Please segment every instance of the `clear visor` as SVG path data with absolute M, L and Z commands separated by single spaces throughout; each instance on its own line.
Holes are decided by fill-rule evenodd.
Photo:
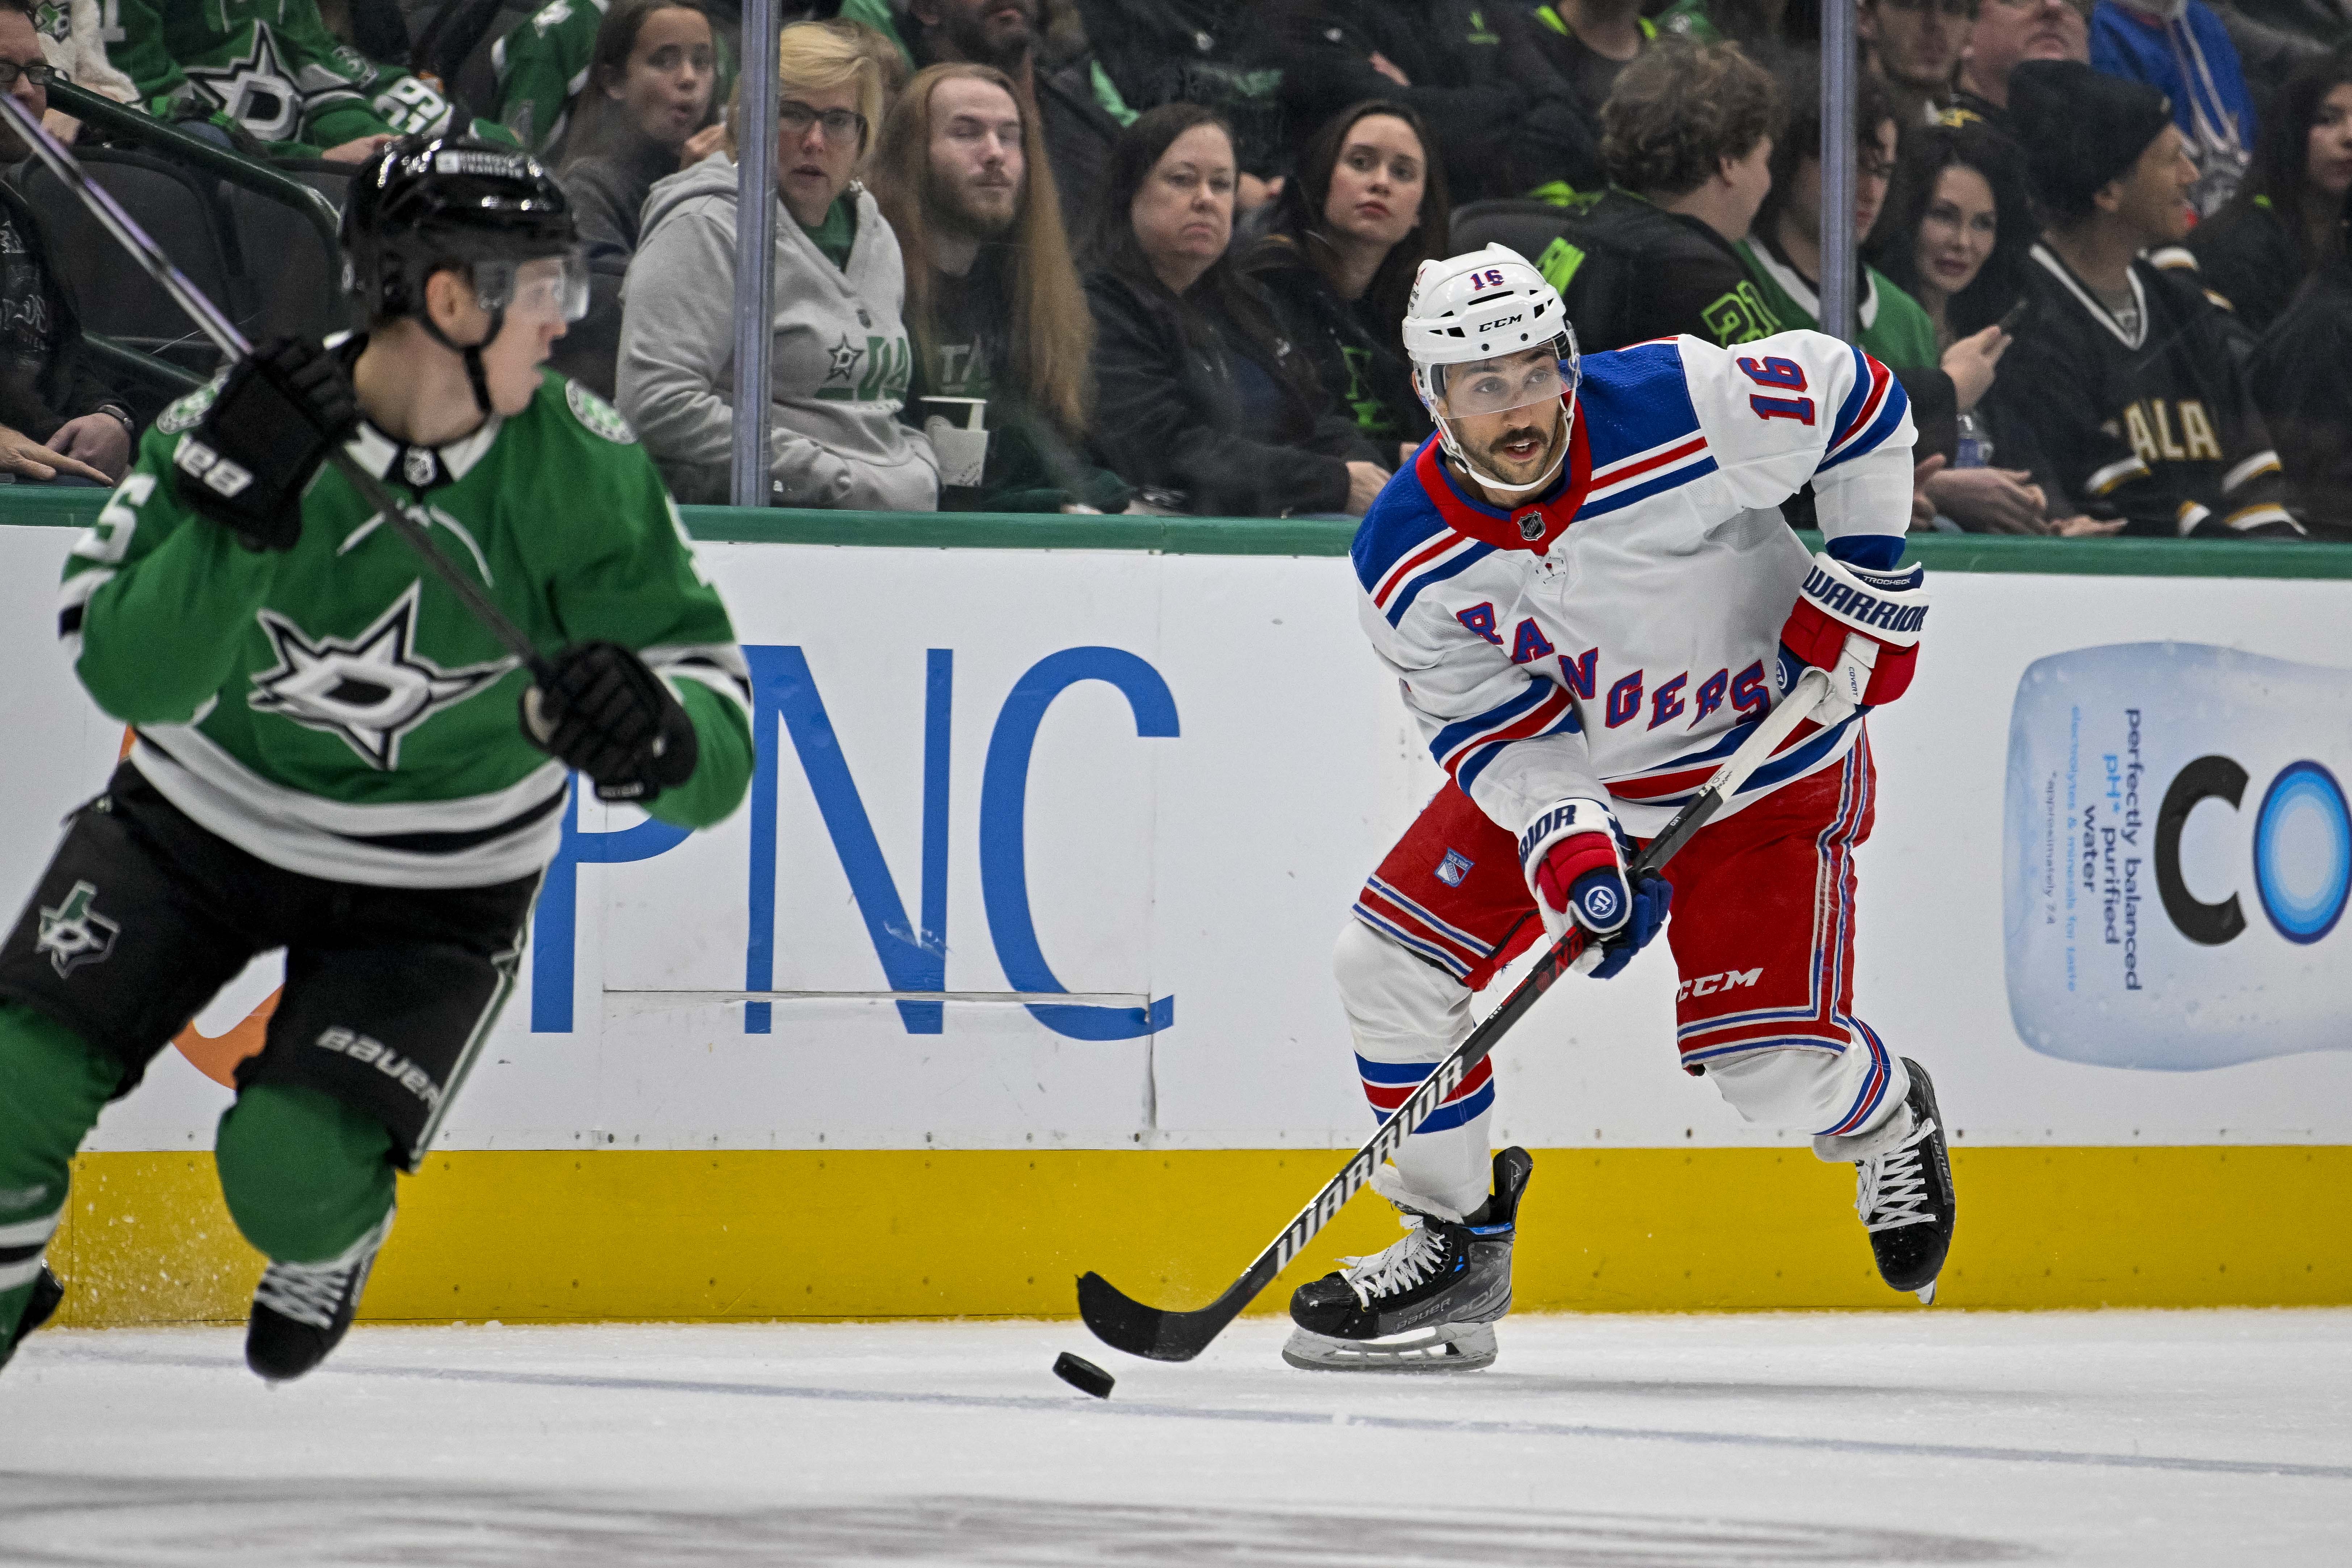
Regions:
M 484 260 L 475 262 L 468 271 L 479 304 L 488 311 L 504 310 L 510 320 L 577 321 L 586 314 L 590 301 L 589 271 L 583 255 L 575 251 L 524 260 Z
M 1458 364 L 1431 367 L 1444 416 L 1458 418 L 1487 416 L 1518 408 L 1556 402 L 1574 391 L 1578 371 L 1566 361 L 1548 353 L 1537 358 L 1517 355 Z

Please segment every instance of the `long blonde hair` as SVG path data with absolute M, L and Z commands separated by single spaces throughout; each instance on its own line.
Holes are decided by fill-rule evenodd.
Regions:
M 836 21 L 803 21 L 783 26 L 778 37 L 778 75 L 780 87 L 829 89 L 854 83 L 866 130 L 859 146 L 860 165 L 875 145 L 875 133 L 884 119 L 886 104 L 885 84 L 877 56 L 858 35 L 866 30 L 858 23 Z M 731 158 L 739 150 L 741 86 L 739 79 L 726 108 L 726 145 Z
M 1032 406 L 1076 439 L 1087 429 L 1091 392 L 1089 365 L 1095 329 L 1071 255 L 1037 110 L 1003 72 L 986 65 L 955 62 L 929 67 L 912 77 L 887 116 L 877 150 L 871 188 L 905 258 L 905 319 L 923 353 L 929 353 L 934 340 L 932 249 L 925 198 L 930 188 L 930 102 L 937 85 L 950 79 L 978 79 L 1003 89 L 1020 112 L 1024 170 L 1021 200 L 1004 244 L 1010 252 L 1008 345 L 1014 379 Z

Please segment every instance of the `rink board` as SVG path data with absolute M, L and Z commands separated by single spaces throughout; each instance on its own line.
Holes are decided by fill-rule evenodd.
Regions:
M 1369 1129 L 1328 972 L 1328 951 L 1360 878 L 1439 779 L 1361 643 L 1340 525 L 1079 519 L 867 518 L 709 510 L 689 515 L 759 678 L 761 770 L 748 810 L 684 843 L 628 812 L 580 807 L 541 910 L 525 978 L 405 1207 L 369 1310 L 400 1319 L 1031 1313 L 1067 1310 L 1069 1275 L 1086 1266 L 1207 1296 Z M 2026 1045 L 2004 977 L 2003 829 L 2013 706 L 2028 667 L 2084 649 L 2168 639 L 2325 666 L 2352 604 L 2352 552 L 1970 540 L 1923 543 L 1937 594 L 1934 632 L 1913 694 L 1873 726 L 1882 780 L 1877 833 L 1862 858 L 1860 1005 L 1894 1047 L 1933 1065 L 1968 1185 L 1951 1298 L 2000 1306 L 2352 1300 L 2352 1246 L 2295 1216 L 2344 1212 L 2352 1193 L 2352 1030 L 2313 1012 L 2294 969 L 2278 970 L 2255 1058 L 2190 1072 L 2099 1065 Z M 1542 1152 L 1520 1289 L 1541 1306 L 1882 1305 L 1851 1220 L 1846 1178 L 1811 1161 L 1789 1129 L 1748 1126 L 1672 1063 L 1672 966 L 1650 955 L 1613 984 L 1559 987 L 1498 1054 L 1498 1137 Z M 253 1265 L 210 1195 L 209 1130 L 276 981 L 266 963 L 228 990 L 91 1137 L 69 1241 L 88 1322 L 237 1315 Z M 25 887 L 54 842 L 47 826 L 101 779 L 121 736 L 78 691 L 48 632 L 73 503 L 9 499 L 0 525 L 0 657 L 10 660 L 0 799 L 26 830 L 0 845 L 0 881 Z M 2210 900 L 2245 879 L 2230 815 L 2208 805 L 2180 837 L 2181 871 Z M 2327 959 L 2347 934 L 2289 949 L 2254 915 L 2242 970 Z M 1383 1210 L 1348 1217 L 1314 1259 L 1382 1245 Z M 2310 712 L 2314 734 L 2347 730 L 2341 698 Z M 177 1238 L 160 1277 L 157 1232 Z

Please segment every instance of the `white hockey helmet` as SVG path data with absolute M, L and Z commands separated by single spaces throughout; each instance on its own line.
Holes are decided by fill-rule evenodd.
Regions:
M 1402 342 L 1412 363 L 1415 388 L 1437 424 L 1443 449 L 1490 488 L 1517 493 L 1549 484 L 1567 451 L 1565 429 L 1556 460 L 1542 477 L 1528 485 L 1509 484 L 1477 471 L 1461 449 L 1439 408 L 1445 366 L 1476 363 L 1551 345 L 1558 360 L 1568 419 L 1572 421 L 1580 371 L 1579 349 L 1560 295 L 1533 265 L 1504 245 L 1490 242 L 1484 249 L 1443 259 L 1424 260 L 1418 269 L 1402 325 Z

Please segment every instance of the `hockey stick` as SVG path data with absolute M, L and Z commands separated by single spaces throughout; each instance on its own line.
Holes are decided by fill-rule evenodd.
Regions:
M 0 93 L 0 112 L 29 149 L 77 197 L 99 223 L 231 360 L 248 358 L 252 348 L 234 324 L 196 289 L 106 190 L 93 183 L 71 153 L 14 97 Z M 430 541 L 429 525 L 339 445 L 331 450 L 329 458 L 369 506 L 374 508 L 476 619 L 543 685 L 551 684 L 552 668 L 521 630 Z
M 1309 1202 L 1234 1283 L 1207 1307 L 1190 1311 L 1161 1310 L 1134 1301 L 1093 1271 L 1077 1280 L 1080 1313 L 1088 1328 L 1108 1345 L 1143 1358 L 1181 1363 L 1195 1357 L 1281 1272 L 1314 1235 L 1330 1222 L 1380 1166 L 1566 972 L 1578 971 L 1586 947 L 1583 931 L 1572 925 L 1507 997 L 1382 1123 L 1370 1142 Z M 1649 845 L 1637 855 L 1628 875 L 1633 880 L 1661 868 L 1811 714 L 1830 686 L 1827 672 L 1809 668 L 1790 691 Z

